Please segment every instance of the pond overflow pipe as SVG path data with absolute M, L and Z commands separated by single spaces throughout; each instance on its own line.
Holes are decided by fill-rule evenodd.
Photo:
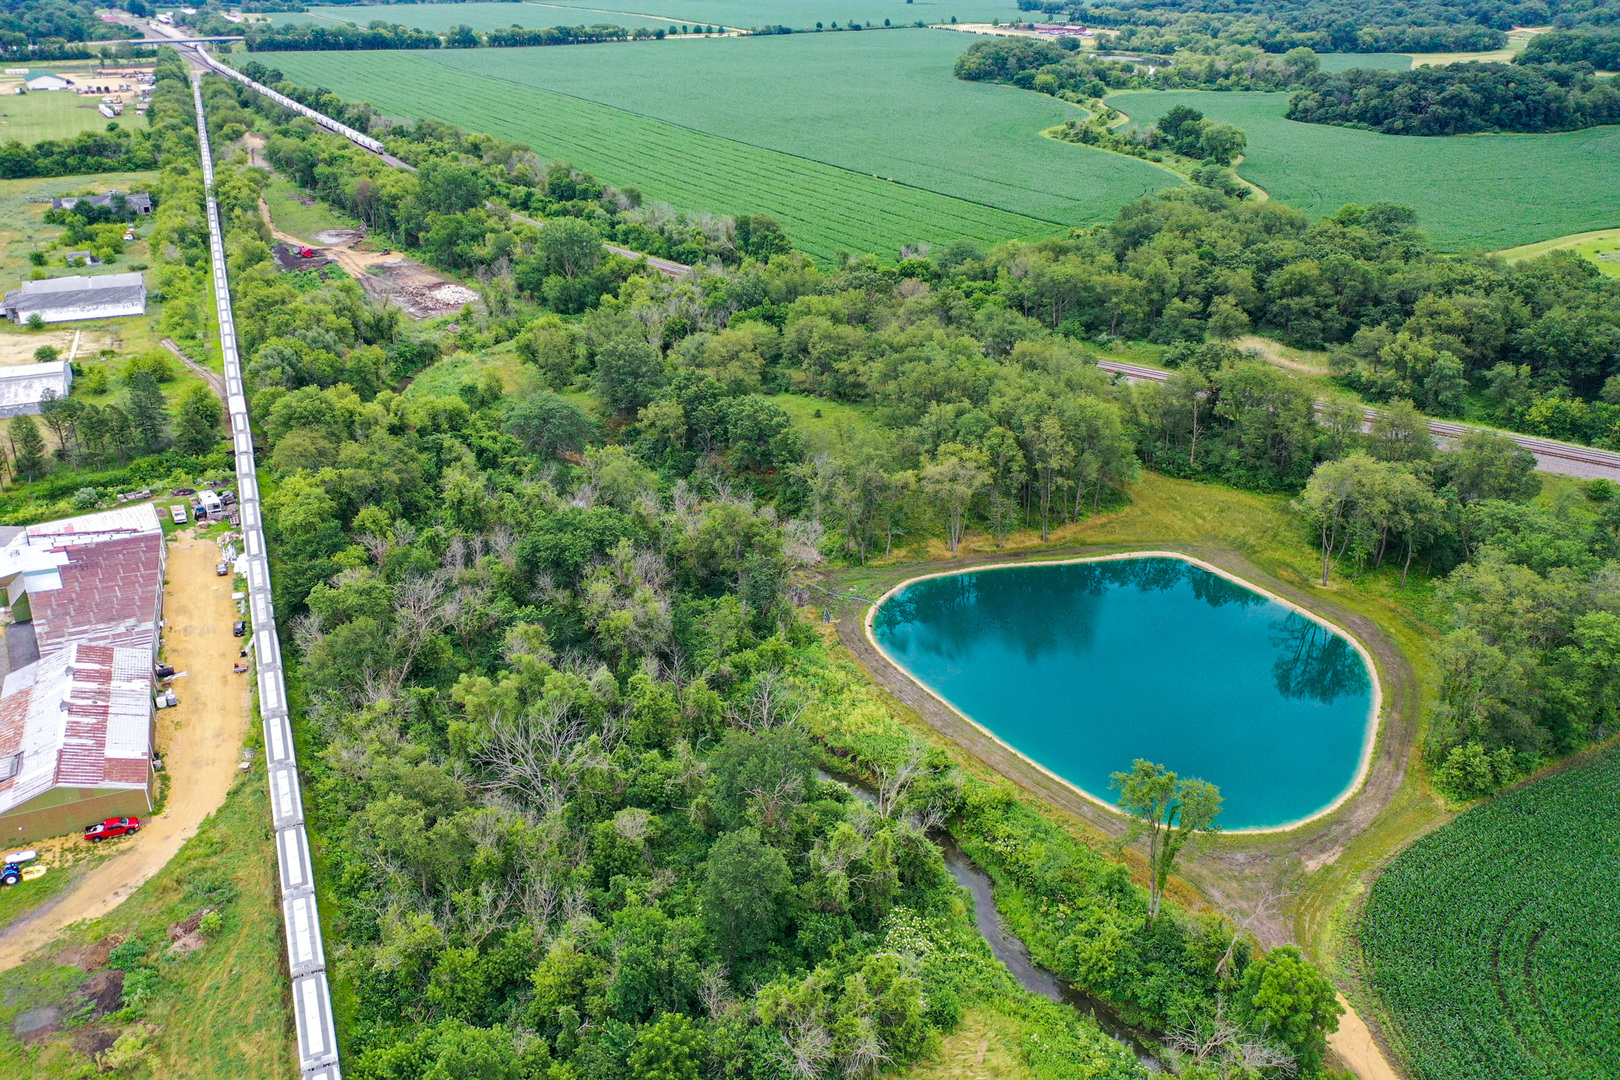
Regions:
M 262 525 L 262 509 L 228 280 L 223 237 L 214 189 L 214 171 L 198 72 L 193 73 L 193 94 L 204 181 L 213 278 L 238 491 L 238 504 L 246 559 L 251 636 L 249 648 L 255 664 L 266 761 L 295 1022 L 299 1076 L 305 1080 L 340 1080 L 341 1074 L 308 837 L 306 830 L 279 641 L 275 627 L 268 559 Z

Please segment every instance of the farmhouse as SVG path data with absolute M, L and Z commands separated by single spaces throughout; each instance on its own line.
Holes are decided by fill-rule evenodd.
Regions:
M 87 205 L 101 207 L 110 207 L 118 197 L 122 197 L 129 208 L 141 215 L 148 215 L 152 213 L 153 205 L 150 195 L 144 192 L 128 193 L 112 190 L 103 194 L 87 196 L 74 196 L 52 199 L 52 210 L 71 210 L 82 201 Z
M 15 664 L 0 692 L 0 842 L 24 841 L 69 831 L 97 818 L 145 814 L 152 810 L 153 666 L 156 660 L 166 551 L 155 510 L 149 504 L 0 532 L 0 581 L 16 621 L 7 631 L 9 657 Z
M 40 414 L 42 404 L 48 399 L 66 397 L 72 384 L 72 365 L 65 360 L 52 362 L 0 367 L 0 417 L 8 417 L 25 413 Z
M 26 282 L 19 288 L 5 293 L 3 310 L 6 317 L 17 323 L 26 322 L 37 313 L 45 323 L 49 323 L 145 314 L 146 288 L 142 274 L 134 272 L 93 277 L 80 276 Z
M 30 91 L 54 91 L 67 89 L 74 85 L 69 79 L 48 72 L 40 71 L 32 74 L 25 82 L 26 88 Z

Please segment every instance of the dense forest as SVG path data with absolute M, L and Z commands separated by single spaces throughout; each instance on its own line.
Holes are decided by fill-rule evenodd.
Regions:
M 1065 16 L 1080 24 L 1121 28 L 1116 44 L 1152 51 L 1147 44 L 1159 32 L 1211 34 L 1234 43 L 1255 45 L 1276 53 L 1303 46 L 1322 52 L 1442 52 L 1494 50 L 1506 45 L 1505 32 L 1515 27 L 1553 25 L 1564 28 L 1611 25 L 1620 20 L 1620 7 L 1610 2 L 1519 0 L 1499 0 L 1493 3 L 1459 3 L 1454 0 L 1434 0 L 1394 6 L 1372 0 L 1316 0 L 1303 4 L 1281 0 L 1234 0 L 1213 5 L 1206 0 L 1133 0 L 1096 6 L 1065 0 L 1019 0 L 1019 9 Z
M 1528 132 L 1565 131 L 1620 122 L 1620 97 L 1613 80 L 1571 67 L 1549 64 L 1464 63 L 1394 72 L 1359 69 L 1312 75 L 1291 99 L 1287 118 L 1306 122 L 1348 125 L 1394 135 L 1444 136 L 1485 132 Z
M 1593 69 L 1611 71 L 1620 70 L 1620 29 L 1604 30 L 1557 30 L 1537 35 L 1529 40 L 1524 50 L 1513 59 L 1516 64 L 1537 64 L 1590 65 Z
M 978 40 L 955 61 L 955 77 L 975 81 L 998 81 L 1076 101 L 1100 97 L 1111 90 L 1134 88 L 1236 90 L 1284 90 L 1295 86 L 1320 68 L 1320 59 L 1311 49 L 1297 48 L 1280 56 L 1246 45 L 1205 43 L 1205 48 L 1179 43 L 1170 63 L 1111 58 L 1077 50 L 1073 38 L 1056 42 L 1020 37 L 997 37 Z
M 383 1080 L 447 1077 L 863 1077 L 918 1059 L 975 1006 L 1013 1014 L 1030 1034 L 1017 1051 L 1038 1077 L 1141 1078 L 1129 1054 L 1072 1011 L 1019 990 L 979 939 L 933 838 L 946 824 L 1030 909 L 1048 913 L 1031 939 L 1040 956 L 1146 1030 L 1165 1033 L 1189 1067 L 1235 1077 L 1283 1067 L 1314 1076 L 1337 1010 L 1331 986 L 1289 947 L 1261 955 L 1226 922 L 1166 906 L 1155 918 L 1124 865 L 1079 843 L 995 786 L 973 779 L 890 718 L 855 669 L 834 660 L 793 605 L 794 573 L 841 549 L 817 515 L 836 495 L 767 391 L 817 366 L 807 358 L 882 333 L 984 378 L 1015 369 L 930 308 L 925 283 L 858 265 L 831 274 L 790 253 L 673 281 L 632 271 L 571 322 L 537 309 L 514 280 L 508 307 L 464 315 L 453 345 L 476 352 L 510 339 L 549 387 L 516 399 L 488 375 L 444 396 L 396 393 L 389 365 L 434 349 L 338 282 L 299 292 L 275 272 L 256 204 L 265 176 L 234 159 L 217 181 L 265 471 L 267 519 L 293 690 L 315 757 L 305 791 L 336 901 L 337 978 L 352 1000 L 350 1074 Z M 1135 468 L 1107 382 L 1059 348 L 1049 377 L 1030 372 L 1038 396 L 1074 385 L 1116 470 Z M 247 121 L 234 84 L 209 79 L 205 90 L 222 161 Z M 275 136 L 345 159 L 282 115 L 265 124 Z M 817 772 L 833 756 L 872 785 L 867 799 Z M 450 153 L 445 132 L 434 156 L 475 176 L 487 166 L 483 153 Z M 514 234 L 513 267 L 544 252 L 542 231 Z M 1029 322 L 1006 345 L 1050 336 Z M 924 469 L 920 493 L 951 485 Z M 501 148 L 455 132 L 467 151 Z
M 23 52 L 33 46 L 133 38 L 141 37 L 138 31 L 102 20 L 97 13 L 97 6 L 89 0 L 5 0 L 0 5 L 0 52 Z

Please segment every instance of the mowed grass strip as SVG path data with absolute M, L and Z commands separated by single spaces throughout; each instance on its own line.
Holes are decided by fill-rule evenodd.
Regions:
M 1247 133 L 1248 147 L 1240 173 L 1276 198 L 1319 217 L 1334 213 L 1344 204 L 1388 200 L 1415 208 L 1422 227 L 1441 248 L 1497 250 L 1568 234 L 1620 226 L 1620 125 L 1553 134 L 1493 134 L 1447 137 L 1392 136 L 1331 125 L 1305 124 L 1284 119 L 1289 95 L 1283 93 L 1128 91 L 1107 98 L 1140 125 L 1150 124 L 1178 104 L 1196 108 L 1212 119 L 1235 124 Z
M 694 41 L 673 49 L 670 42 L 594 45 L 555 49 L 444 50 L 422 55 L 444 67 L 597 102 L 754 146 L 799 156 L 1058 224 L 1079 227 L 1110 219 L 1124 202 L 1183 182 L 1177 175 L 1138 159 L 1046 138 L 1040 132 L 1084 114 L 1079 108 L 1044 94 L 954 78 L 952 65 L 972 40 L 959 33 L 914 28 L 880 33 L 803 34 Z
M 16 141 L 28 145 L 47 139 L 69 139 L 83 132 L 104 130 L 109 121 L 98 110 L 100 98 L 79 95 L 70 91 L 28 93 L 19 95 L 7 94 L 0 98 L 0 142 Z M 130 111 L 117 121 L 122 125 L 146 127 L 146 121 Z
M 471 74 L 448 74 L 444 67 L 413 53 L 280 53 L 273 62 L 295 83 L 326 88 L 348 99 L 368 101 L 386 115 L 406 120 L 428 116 L 527 145 L 548 160 L 566 160 L 616 185 L 637 187 L 646 198 L 692 212 L 768 213 L 780 219 L 796 247 L 828 260 L 839 250 L 894 257 L 902 245 L 923 242 L 940 245 L 962 238 L 980 244 L 1055 234 L 1058 225 L 736 142 L 575 98 Z
M 1612 747 L 1469 811 L 1401 853 L 1376 881 L 1362 915 L 1358 934 L 1370 985 L 1382 997 L 1394 1038 L 1415 1080 L 1559 1080 L 1620 1075 L 1620 904 L 1620 836 L 1606 824 L 1620 814 L 1620 751 Z

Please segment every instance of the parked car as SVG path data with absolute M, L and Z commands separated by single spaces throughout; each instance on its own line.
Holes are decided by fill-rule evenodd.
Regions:
M 98 843 L 103 840 L 125 835 L 131 835 L 139 831 L 141 824 L 140 818 L 120 817 L 118 818 L 108 818 L 85 828 L 84 833 L 86 839 L 92 843 Z
M 233 624 L 233 635 L 238 638 L 245 637 L 247 625 L 245 621 L 239 620 Z
M 221 561 L 216 564 L 216 576 L 227 576 L 230 572 L 230 563 L 226 561 Z

